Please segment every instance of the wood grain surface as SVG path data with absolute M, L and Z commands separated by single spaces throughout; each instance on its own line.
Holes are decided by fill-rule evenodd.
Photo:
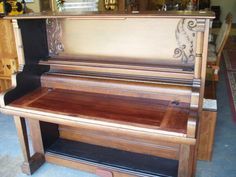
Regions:
M 29 109 L 38 110 L 57 113 L 66 115 L 81 116 L 91 117 L 91 119 L 100 119 L 108 121 L 115 121 L 132 124 L 139 124 L 139 126 L 145 125 L 157 128 L 158 129 L 168 130 L 176 132 L 184 133 L 186 132 L 188 116 L 188 105 L 183 103 L 178 103 L 160 100 L 140 98 L 129 97 L 112 95 L 89 93 L 87 92 L 71 91 L 60 89 L 41 88 L 13 102 L 11 106 L 21 107 Z M 166 123 L 162 123 L 163 120 Z

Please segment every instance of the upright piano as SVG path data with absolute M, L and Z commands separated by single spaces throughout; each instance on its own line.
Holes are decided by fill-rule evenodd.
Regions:
M 1 112 L 14 116 L 16 126 L 24 158 L 22 166 L 22 171 L 27 174 L 31 174 L 39 168 L 45 161 L 83 170 L 102 176 L 117 177 L 152 176 L 173 177 L 190 177 L 195 175 L 197 146 L 203 99 L 206 68 L 208 37 L 210 20 L 214 18 L 214 14 L 210 12 L 169 11 L 171 12 L 100 13 L 49 13 L 29 14 L 4 18 L 11 19 L 13 24 L 20 70 L 12 76 L 13 87 L 0 95 Z M 30 152 L 28 134 L 30 135 L 34 152 Z

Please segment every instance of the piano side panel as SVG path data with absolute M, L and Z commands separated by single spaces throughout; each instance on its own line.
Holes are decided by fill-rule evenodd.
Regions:
M 19 62 L 20 67 L 19 68 L 19 72 L 12 76 L 12 88 L 5 93 L 1 93 L 1 103 L 0 101 L 1 106 L 6 105 L 37 88 L 41 86 L 40 77 L 43 73 L 49 70 L 49 66 L 43 66 L 37 65 L 39 60 L 43 58 L 43 59 L 48 58 L 49 54 L 48 55 L 48 50 L 46 30 L 46 24 L 44 19 L 39 19 L 35 20 L 14 20 L 13 25 L 15 31 L 20 30 L 15 33 L 15 39 L 23 41 L 18 41 L 17 46 L 21 51 L 23 47 L 24 59 Z M 18 58 L 22 58 L 19 55 Z M 23 53 L 18 53 L 18 55 Z
M 12 88 L 8 90 L 5 92 L 1 93 L 0 97 L 1 97 L 0 101 L 0 105 L 3 107 L 6 105 L 10 104 L 13 101 L 18 99 L 24 95 L 40 87 L 41 86 L 40 77 L 42 74 L 43 73 L 49 70 L 49 66 L 29 65 L 27 66 L 25 66 L 23 71 L 15 74 L 12 78 Z
M 40 59 L 45 59 L 49 57 L 47 41 L 46 24 L 45 19 L 35 19 L 33 20 L 18 20 L 18 24 L 21 31 L 21 35 L 23 46 L 25 58 L 25 64 L 37 64 Z

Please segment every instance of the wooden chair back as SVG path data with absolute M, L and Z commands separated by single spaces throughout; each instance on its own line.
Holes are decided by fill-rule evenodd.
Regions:
M 216 49 L 217 59 L 216 63 L 218 67 L 220 62 L 220 57 L 227 40 L 228 39 L 232 24 L 232 14 L 230 13 L 228 13 L 225 19 L 225 20 L 222 25 L 216 40 Z

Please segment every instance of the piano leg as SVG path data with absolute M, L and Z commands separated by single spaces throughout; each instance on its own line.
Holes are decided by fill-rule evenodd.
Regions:
M 24 158 L 24 162 L 22 165 L 22 172 L 27 174 L 30 175 L 34 173 L 45 161 L 41 136 L 40 127 L 39 129 L 35 127 L 39 127 L 39 121 L 35 120 L 29 120 L 29 123 L 31 131 L 32 140 L 34 152 L 35 152 L 33 156 L 30 155 L 29 144 L 26 125 L 25 118 L 14 116 L 15 123 L 17 130 L 18 136 L 23 154 Z
M 183 145 L 180 145 L 179 158 L 179 162 L 178 177 L 193 177 L 194 175 L 195 165 L 194 160 L 195 150 L 195 146 L 185 145 L 181 144 Z
M 32 143 L 34 151 L 35 152 L 39 153 L 44 154 L 44 150 L 43 145 L 41 133 L 40 123 L 39 120 L 29 119 L 28 120 L 30 130 L 31 140 L 32 138 Z

